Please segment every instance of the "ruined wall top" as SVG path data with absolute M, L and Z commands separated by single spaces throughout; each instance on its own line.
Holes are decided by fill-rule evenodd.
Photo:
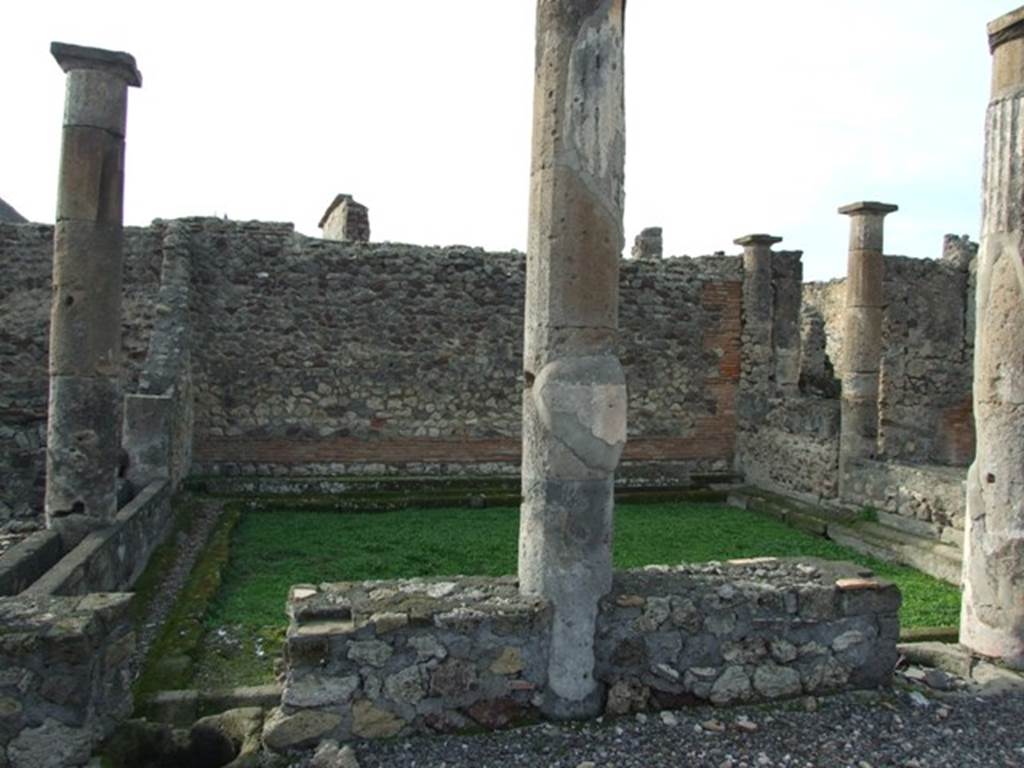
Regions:
M 11 223 L 26 223 L 27 219 L 20 214 L 17 210 L 0 198 L 0 222 Z
M 318 224 L 322 230 L 324 239 L 351 242 L 369 242 L 370 232 L 368 209 L 365 205 L 359 203 L 349 194 L 339 193 L 325 211 Z
M 634 244 L 631 250 L 631 254 L 634 259 L 660 259 L 663 255 L 663 240 L 661 227 L 646 227 L 635 237 Z

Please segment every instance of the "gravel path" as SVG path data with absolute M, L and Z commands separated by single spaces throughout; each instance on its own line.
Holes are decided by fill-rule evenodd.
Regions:
M 515 766 L 538 768 L 761 768 L 772 766 L 798 768 L 879 768 L 898 765 L 903 768 L 1024 766 L 1024 691 L 982 697 L 965 691 L 915 703 L 907 691 L 882 692 L 862 692 L 764 707 L 725 709 L 701 708 L 670 713 L 611 719 L 599 723 L 555 726 L 546 724 L 493 734 L 455 737 L 424 737 L 354 745 L 361 768 L 511 768 Z
M 178 532 L 173 566 L 163 579 L 160 587 L 151 600 L 137 637 L 133 669 L 141 670 L 144 660 L 176 601 L 190 574 L 196 560 L 202 551 L 222 512 L 223 506 L 219 501 L 205 500 L 195 507 L 194 523 L 189 530 Z

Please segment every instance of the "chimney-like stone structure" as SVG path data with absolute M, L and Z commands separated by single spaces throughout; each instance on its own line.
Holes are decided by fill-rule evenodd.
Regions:
M 618 269 L 624 242 L 622 216 L 624 147 L 623 27 L 624 0 L 537 0 L 534 108 L 525 315 L 522 492 L 519 550 L 520 591 L 549 599 L 553 609 L 547 692 L 541 708 L 552 718 L 573 718 L 598 714 L 603 694 L 594 678 L 594 642 L 598 599 L 610 590 L 614 475 L 626 438 L 626 388 L 623 370 L 615 354 L 618 320 Z
M 658 260 L 662 258 L 663 254 L 663 240 L 661 227 L 646 227 L 635 238 L 631 253 L 633 259 L 648 260 Z
M 837 212 L 850 216 L 850 231 L 844 321 L 839 470 L 841 494 L 847 467 L 858 460 L 874 458 L 877 452 L 879 379 L 882 347 L 883 298 L 883 222 L 886 215 L 899 209 L 896 205 L 873 202 L 856 202 L 839 208 Z
M 976 431 L 976 457 L 968 473 L 960 642 L 978 654 L 994 657 L 1017 669 L 1024 669 L 1024 401 L 1024 273 L 1021 266 L 1024 247 L 1024 140 L 1018 124 L 1024 105 L 1024 6 L 989 23 L 988 34 L 993 60 L 990 103 L 987 109 L 981 235 L 977 266 L 973 402 Z
M 977 257 L 979 245 L 975 242 L 971 241 L 968 235 L 945 234 L 943 238 L 942 261 L 959 269 L 968 270 L 971 264 Z
M 350 194 L 338 194 L 330 204 L 321 218 L 318 225 L 322 229 L 323 239 L 350 242 L 370 242 L 370 230 L 368 208 L 354 200 Z
M 123 189 L 127 88 L 141 86 L 141 76 L 130 54 L 54 42 L 50 50 L 67 77 L 55 232 L 49 352 L 49 391 L 45 507 L 47 524 L 71 535 L 112 520 L 117 510 L 117 477 L 121 427 L 121 329 Z

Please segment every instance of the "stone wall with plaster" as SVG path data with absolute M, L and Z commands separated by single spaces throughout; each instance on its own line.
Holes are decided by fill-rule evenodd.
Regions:
M 404 473 L 513 474 L 518 471 L 524 255 L 467 248 L 331 242 L 298 235 L 291 225 L 195 218 L 126 229 L 124 327 L 126 409 L 145 434 L 167 434 L 167 440 L 135 442 L 126 435 L 126 447 L 134 465 L 166 452 L 175 480 L 186 474 L 315 475 Z M 842 281 L 804 285 L 797 344 L 792 326 L 799 255 L 782 252 L 774 276 L 776 381 L 799 359 L 799 396 L 791 388 L 761 391 L 757 414 L 738 417 L 743 283 L 742 260 L 728 256 L 623 261 L 620 269 L 620 354 L 629 387 L 629 439 L 619 475 L 677 482 L 698 475 L 726 476 L 736 467 L 765 487 L 815 497 L 834 497 L 835 383 L 841 352 Z M 883 366 L 883 442 L 886 450 L 905 463 L 966 462 L 970 457 L 973 435 L 969 409 L 970 271 L 961 249 L 940 262 L 888 257 L 887 351 Z M 0 520 L 3 530 L 32 529 L 41 523 L 46 401 L 47 328 L 52 226 L 0 224 L 0 259 L 6 279 L 0 289 Z M 747 441 L 736 465 L 737 441 Z
M 455 577 L 448 579 L 385 581 L 292 587 L 288 604 L 290 620 L 286 652 L 286 675 L 281 706 L 268 719 L 264 735 L 266 745 L 278 751 L 314 744 L 321 738 L 382 738 L 418 731 L 446 732 L 478 727 L 499 728 L 534 719 L 547 684 L 551 612 L 544 600 L 520 596 L 513 579 Z M 612 591 L 600 601 L 596 641 L 596 676 L 605 689 L 605 713 L 615 715 L 708 702 L 723 704 L 763 701 L 850 688 L 869 688 L 887 682 L 895 661 L 900 595 L 896 587 L 870 578 L 870 572 L 843 563 L 767 559 L 662 567 L 616 573 Z

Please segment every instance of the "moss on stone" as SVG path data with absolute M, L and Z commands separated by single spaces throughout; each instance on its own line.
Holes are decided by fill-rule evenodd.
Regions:
M 195 496 L 185 492 L 177 495 L 172 501 L 173 523 L 163 543 L 154 551 L 145 570 L 135 584 L 135 599 L 132 604 L 132 618 L 137 627 L 144 619 L 154 596 L 159 591 L 175 562 L 177 551 L 177 540 L 180 534 L 191 532 L 196 522 L 195 512 L 199 505 Z
M 136 697 L 159 690 L 172 690 L 190 687 L 193 677 L 195 657 L 204 634 L 203 619 L 213 598 L 220 587 L 222 571 L 228 560 L 232 532 L 242 514 L 238 504 L 228 504 L 157 639 L 152 645 L 134 689 Z

